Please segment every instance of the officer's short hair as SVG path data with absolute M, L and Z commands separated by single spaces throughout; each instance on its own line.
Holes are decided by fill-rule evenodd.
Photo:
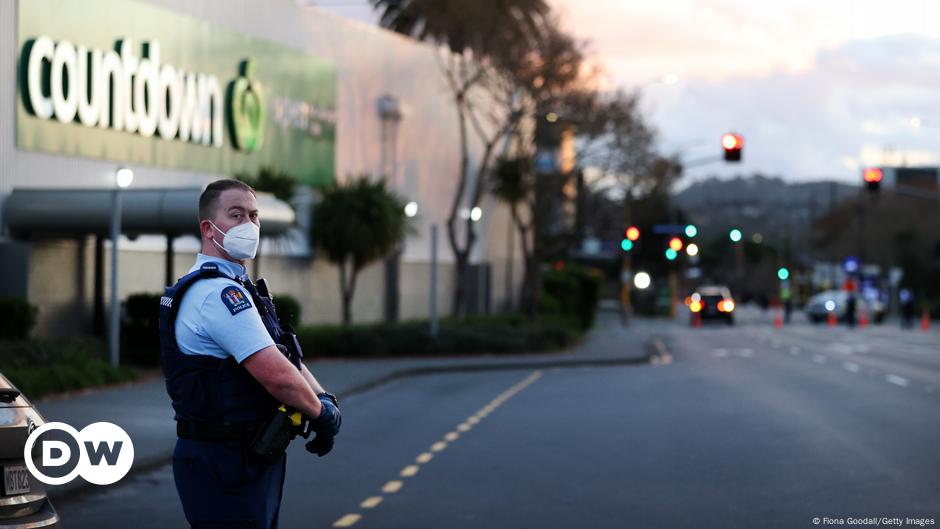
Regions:
M 256 196 L 256 191 L 249 185 L 241 181 L 233 179 L 220 179 L 209 184 L 200 196 L 199 205 L 199 216 L 200 220 L 209 220 L 214 219 L 220 196 L 225 190 L 236 189 L 240 189 L 251 193 Z

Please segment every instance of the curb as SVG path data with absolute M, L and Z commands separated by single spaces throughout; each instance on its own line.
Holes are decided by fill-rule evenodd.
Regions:
M 363 393 L 397 380 L 435 374 L 463 372 L 479 372 L 528 369 L 596 367 L 651 364 L 655 365 L 671 363 L 672 358 L 659 337 L 645 343 L 646 354 L 634 357 L 579 359 L 555 359 L 539 361 L 497 362 L 457 365 L 430 366 L 410 368 L 392 372 L 337 393 L 339 400 Z M 76 480 L 51 493 L 55 502 L 67 503 L 75 501 L 98 491 L 98 486 L 81 480 Z M 173 449 L 163 453 L 136 461 L 132 468 L 123 479 L 128 479 L 158 469 L 172 463 Z M 662 361 L 666 357 L 670 361 Z

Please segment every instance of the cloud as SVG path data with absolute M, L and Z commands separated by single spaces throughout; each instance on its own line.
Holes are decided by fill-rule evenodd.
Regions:
M 939 160 L 931 152 L 940 141 L 940 98 L 935 87 L 940 86 L 940 39 L 915 35 L 896 35 L 848 42 L 819 52 L 811 69 L 804 72 L 771 74 L 716 81 L 692 78 L 672 93 L 657 89 L 649 99 L 654 118 L 666 148 L 676 148 L 693 138 L 707 138 L 708 152 L 719 152 L 717 140 L 724 131 L 735 130 L 745 135 L 745 162 L 735 167 L 728 164 L 690 168 L 687 174 L 696 175 L 759 171 L 801 180 L 825 177 L 857 182 L 859 168 L 867 165 L 896 163 L 933 164 Z M 913 128 L 910 121 L 911 116 L 920 116 L 928 127 Z

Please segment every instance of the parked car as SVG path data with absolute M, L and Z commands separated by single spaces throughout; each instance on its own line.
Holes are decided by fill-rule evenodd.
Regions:
M 733 325 L 735 304 L 729 288 L 722 285 L 702 285 L 685 300 L 691 312 L 692 323 L 696 324 L 696 318 L 703 322 L 707 319 L 711 319 L 723 321 L 729 325 Z
M 811 297 L 804 308 L 808 318 L 815 323 L 819 323 L 827 320 L 830 312 L 835 314 L 837 321 L 844 322 L 848 319 L 847 304 L 848 292 L 843 290 L 827 290 L 819 293 Z M 885 316 L 884 304 L 878 300 L 868 300 L 856 293 L 856 322 L 860 319 L 863 310 L 870 321 L 881 323 Z
M 24 447 L 29 434 L 45 422 L 41 415 L 34 409 L 29 401 L 4 377 L 0 374 L 0 466 L 3 472 L 3 487 L 0 499 L 0 529 L 54 528 L 59 526 L 59 518 L 46 493 L 45 485 L 31 475 L 24 462 Z M 38 458 L 39 450 L 38 445 L 34 450 L 34 457 Z

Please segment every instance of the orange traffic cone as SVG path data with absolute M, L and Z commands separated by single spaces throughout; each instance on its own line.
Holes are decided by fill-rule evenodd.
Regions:
M 837 319 L 836 315 L 834 311 L 828 311 L 827 323 L 829 327 L 836 327 L 838 322 Z
M 929 311 L 925 308 L 922 315 L 921 326 L 921 330 L 925 332 L 929 330 L 930 324 L 930 316 Z
M 865 308 L 861 308 L 859 312 L 859 328 L 866 328 L 869 322 L 867 314 L 867 310 Z

